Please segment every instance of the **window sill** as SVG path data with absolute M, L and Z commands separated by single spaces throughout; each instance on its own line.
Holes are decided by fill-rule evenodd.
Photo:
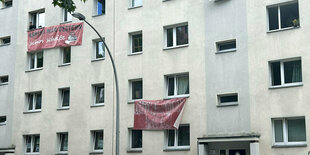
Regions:
M 40 28 L 35 28 L 30 30 L 30 29 L 26 31 L 29 32 L 36 30 L 43 29 L 45 27 L 38 27 Z
M 142 148 L 138 149 L 129 149 L 128 148 L 127 153 L 142 153 L 142 151 L 143 153 Z
M 105 60 L 105 58 L 99 58 L 97 59 L 92 59 L 91 62 L 102 61 L 100 60 Z
M 68 155 L 68 153 L 57 153 L 54 155 Z
M 134 9 L 142 7 L 142 5 L 140 6 L 129 7 L 128 10 Z
M 273 30 L 268 30 L 267 33 L 271 33 L 276 32 L 288 30 L 300 28 L 300 26 L 296 26 L 298 27 L 290 27 L 281 29 Z
M 57 111 L 68 110 L 71 108 L 69 107 L 60 107 L 62 108 L 57 108 Z
M 0 83 L 0 86 L 8 85 L 8 82 L 4 83 Z
M 217 107 L 221 107 L 234 106 L 238 106 L 238 102 L 231 102 L 227 103 L 221 103 L 217 105 Z
M 274 148 L 282 148 L 297 147 L 307 147 L 307 143 L 305 142 L 306 143 L 296 144 L 275 144 L 271 147 Z
M 297 83 L 287 84 L 275 86 L 270 86 L 269 89 L 274 89 L 283 88 L 294 87 L 303 86 L 303 83 L 301 82 Z
M 186 94 L 184 95 L 170 96 L 165 97 L 164 100 L 176 98 L 184 98 L 182 97 L 189 98 L 190 96 L 190 94 Z
M 137 101 L 144 100 L 142 99 L 137 99 L 135 100 L 130 100 L 126 103 L 130 104 L 134 104 L 136 100 Z
M 72 21 L 64 21 L 60 23 L 60 25 L 65 24 L 72 23 Z
M 236 52 L 238 50 L 236 49 L 230 49 L 226 50 L 218 51 L 214 54 L 220 54 L 225 53 Z
M 9 43 L 5 44 L 1 44 L 0 47 L 7 46 L 9 46 L 11 44 Z
M 168 50 L 180 48 L 187 47 L 190 45 L 188 44 L 184 44 L 186 45 L 181 45 L 170 47 L 166 47 L 162 50 Z
M 171 1 L 169 0 L 163 0 L 162 2 Z
M 34 69 L 27 70 L 24 72 L 32 72 L 36 71 L 43 70 L 43 68 L 38 68 Z
M 71 63 L 65 63 L 67 64 L 62 64 L 58 65 L 58 67 L 62 67 L 71 65 Z
M 5 126 L 7 124 L 5 123 L 0 123 L 0 126 Z
M 129 53 L 128 56 L 133 56 L 143 54 L 142 50 L 141 52 Z
M 25 153 L 25 155 L 39 155 L 39 153 Z
M 95 104 L 90 106 L 91 108 L 100 107 L 104 106 L 104 103 L 100 103 L 102 104 Z
M 88 153 L 91 154 L 103 154 L 104 153 L 103 150 L 101 151 L 95 151 Z
M 25 111 L 22 113 L 27 114 L 36 113 L 40 113 L 42 111 L 40 110 L 37 110 L 33 111 Z
M 91 17 L 97 17 L 105 15 L 106 14 L 102 14 L 98 15 L 94 15 Z
M 9 7 L 5 7 L 1 8 L 1 10 L 4 9 L 12 8 L 12 6 L 7 6 Z
M 166 148 L 162 151 L 168 151 L 166 152 L 171 151 L 190 151 L 190 147 L 189 146 L 187 147 L 179 147 L 181 148 L 177 147 L 170 148 Z

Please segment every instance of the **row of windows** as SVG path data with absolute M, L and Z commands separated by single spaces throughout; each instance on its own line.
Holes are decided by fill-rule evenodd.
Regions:
M 178 148 L 183 149 L 189 149 L 190 147 L 190 130 L 189 125 L 180 125 L 179 129 L 177 130 L 167 130 L 165 133 L 165 149 L 173 149 Z M 129 132 L 128 151 L 142 151 L 142 143 L 143 138 L 142 137 L 142 130 L 136 130 L 129 128 L 128 131 Z M 25 150 L 25 154 L 29 154 L 38 153 L 40 152 L 40 136 L 39 134 L 36 134 L 32 135 L 25 135 L 24 138 Z M 92 130 L 91 133 L 91 152 L 96 153 L 103 153 L 104 143 L 104 131 L 102 130 Z M 69 149 L 68 144 L 69 140 L 69 136 L 68 132 L 59 132 L 61 133 L 57 133 L 57 148 L 56 152 L 61 154 L 62 153 L 67 154 Z

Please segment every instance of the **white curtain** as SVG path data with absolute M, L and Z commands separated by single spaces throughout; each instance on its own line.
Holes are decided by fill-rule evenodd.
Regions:
M 178 90 L 178 95 L 184 94 L 188 94 L 189 92 L 189 85 L 188 76 L 180 76 L 182 77 L 178 77 L 177 80 L 178 84 L 177 82 Z

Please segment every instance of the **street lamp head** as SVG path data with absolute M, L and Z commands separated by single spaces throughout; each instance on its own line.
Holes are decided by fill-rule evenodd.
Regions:
M 85 20 L 85 16 L 83 14 L 76 12 L 78 13 L 73 13 L 72 16 L 80 20 Z

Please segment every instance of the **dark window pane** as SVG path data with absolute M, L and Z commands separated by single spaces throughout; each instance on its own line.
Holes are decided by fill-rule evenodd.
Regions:
M 142 81 L 133 81 L 132 84 L 132 99 L 142 99 L 143 91 L 142 85 Z
M 12 1 L 5 1 L 4 3 L 5 7 L 9 7 L 12 6 Z
M 189 146 L 190 142 L 189 143 L 190 137 L 189 126 L 180 126 L 178 130 L 178 146 Z
M 71 47 L 67 47 L 63 48 L 63 64 L 70 63 L 71 61 Z
M 105 14 L 105 0 L 98 0 L 97 5 L 97 15 Z
M 287 120 L 288 126 L 288 142 L 295 142 L 306 141 L 306 134 L 305 119 L 296 119 L 292 120 Z
M 296 26 L 300 25 L 299 24 L 299 18 L 298 3 L 293 3 L 295 4 L 291 4 L 280 6 L 281 16 L 281 28 L 291 27 L 294 26 L 293 23 L 293 20 L 298 20 L 298 25 L 295 25 Z
M 132 148 L 142 148 L 142 130 L 132 130 Z
M 37 52 L 37 68 L 43 67 L 43 52 L 39 52 L 38 54 Z
M 34 141 L 33 152 L 39 152 L 40 138 L 39 136 L 34 136 Z
M 173 96 L 174 94 L 174 77 L 169 77 L 168 80 L 168 96 Z
M 96 103 L 104 103 L 104 86 L 96 86 Z
M 63 92 L 62 96 L 63 94 L 62 98 L 63 97 L 62 103 L 63 101 L 62 105 L 63 107 L 68 106 L 69 106 L 70 98 L 70 90 L 63 90 L 62 94 Z
M 275 138 L 275 142 L 284 142 L 283 137 L 283 124 L 282 120 L 274 120 L 274 126 Z
M 138 34 L 136 35 L 132 35 L 132 53 L 141 52 L 142 50 L 142 34 Z
M 173 28 L 169 28 L 171 29 L 167 29 L 167 47 L 169 47 L 173 46 Z
M 41 105 L 42 95 L 40 94 L 36 94 L 36 102 L 35 109 L 41 109 Z
M 278 14 L 278 6 L 269 8 L 268 9 L 269 25 L 269 30 L 274 30 L 279 29 L 279 25 Z
M 4 38 L 2 39 L 3 43 L 4 44 L 9 44 L 10 42 L 10 38 Z
M 30 57 L 30 69 L 34 69 L 35 65 L 35 54 L 31 54 Z
M 174 146 L 175 142 L 175 130 L 168 130 L 168 146 Z
M 31 152 L 31 136 L 26 136 L 26 152 Z
M 226 155 L 226 150 L 220 150 L 220 155 Z
M 246 155 L 246 151 L 244 150 L 229 150 L 229 155 Z
M 0 119 L 0 123 L 5 123 L 6 121 L 6 116 L 1 116 Z
M 96 45 L 96 58 L 98 59 L 99 58 L 103 58 L 105 55 L 104 47 L 103 42 L 99 41 L 101 42 L 97 42 Z
M 33 94 L 28 94 L 28 110 L 33 110 Z
M 60 134 L 61 142 L 60 151 L 68 151 L 68 134 Z
M 285 83 L 289 83 L 300 82 L 302 81 L 302 75 L 301 64 L 301 60 L 298 60 L 294 61 L 284 62 L 284 73 Z
M 228 96 L 221 96 L 220 99 L 220 103 L 236 102 L 238 102 L 238 95 L 230 95 Z
M 97 131 L 93 134 L 95 134 L 95 148 L 93 149 L 98 150 L 102 150 L 103 148 L 103 131 Z
M 7 76 L 2 76 L 4 77 L 0 77 L 0 83 L 7 83 L 9 79 L 9 77 Z
M 175 41 L 177 41 L 177 45 L 181 45 L 188 44 L 188 27 L 187 25 L 185 26 L 176 27 L 176 36 L 177 40 Z
M 272 86 L 281 85 L 281 77 L 280 66 L 280 62 L 272 62 L 271 65 L 272 82 Z
M 218 50 L 221 51 L 225 50 L 234 49 L 236 48 L 236 41 L 230 41 L 232 42 L 218 43 Z

